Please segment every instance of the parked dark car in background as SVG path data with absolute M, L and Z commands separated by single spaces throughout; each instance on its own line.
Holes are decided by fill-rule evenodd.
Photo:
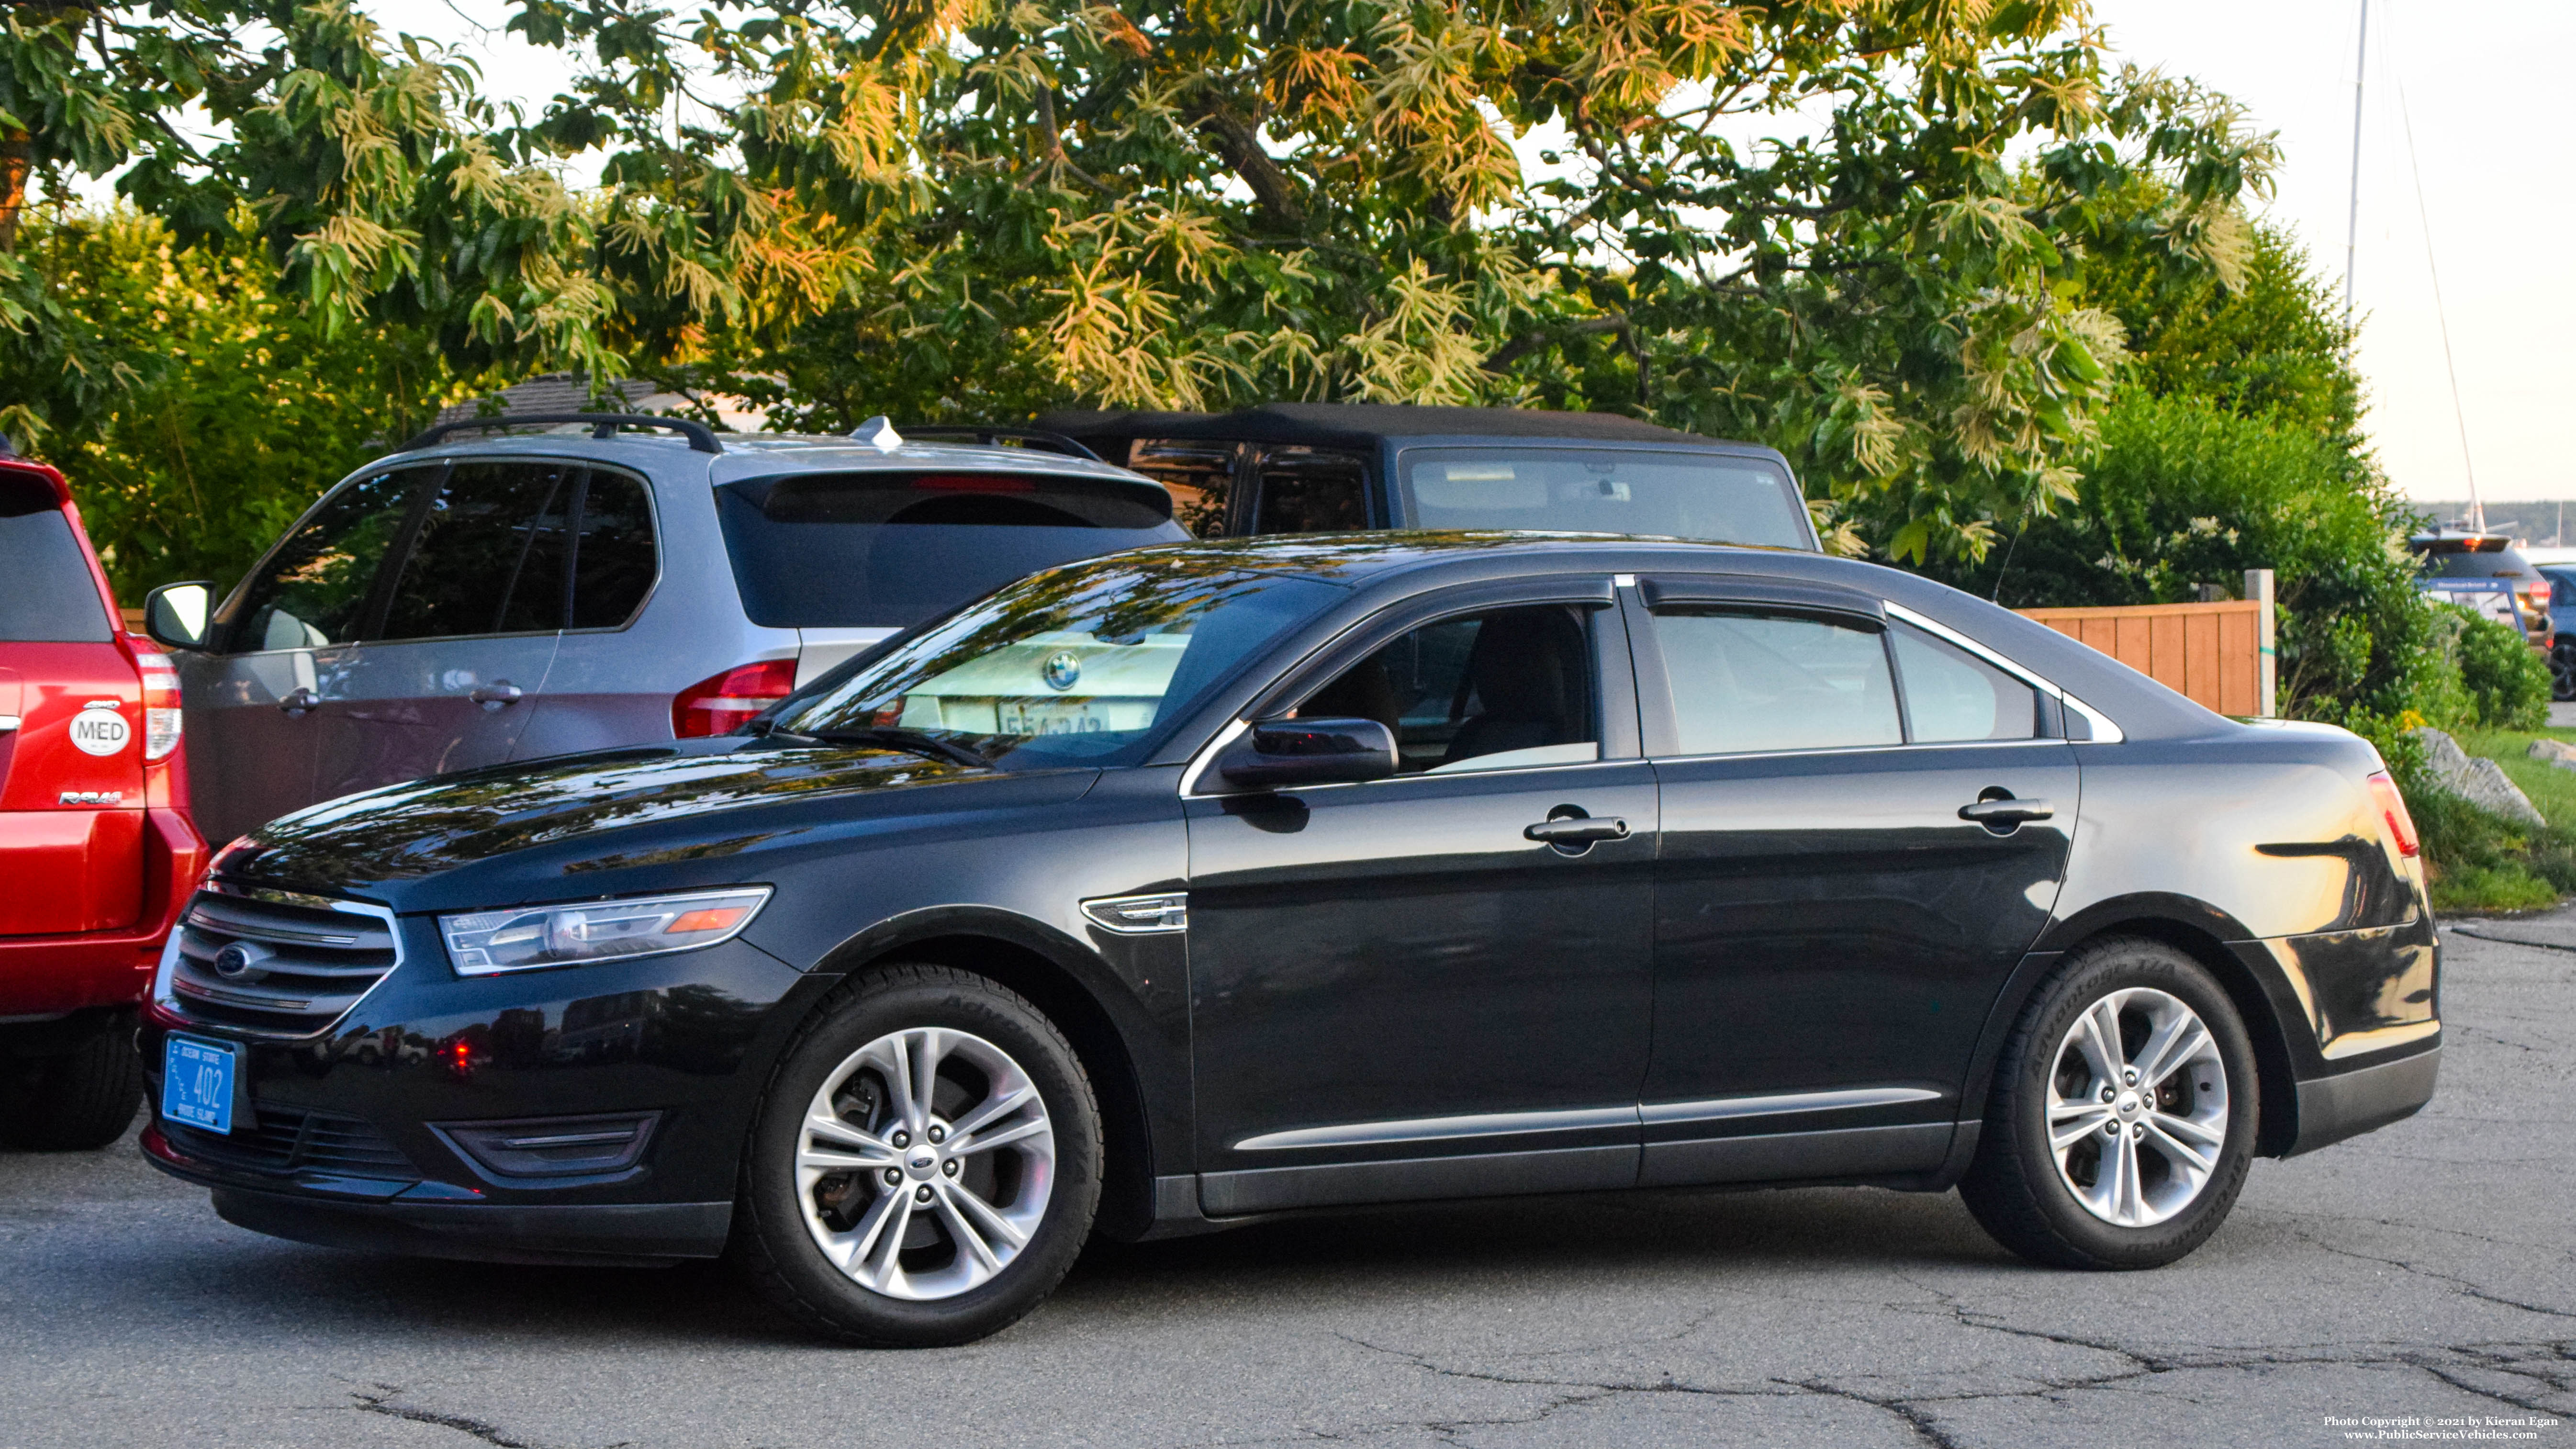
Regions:
M 446 424 L 332 487 L 218 606 L 205 583 L 166 586 L 152 597 L 186 605 L 202 628 L 155 628 L 179 659 L 202 825 L 218 843 L 306 804 L 387 783 L 518 759 L 724 733 L 853 653 L 1039 567 L 1182 537 L 1164 488 L 1060 442 L 905 440 L 878 418 L 852 436 L 718 435 L 697 424 L 624 414 L 574 420 L 526 415 Z M 501 438 L 479 435 L 501 425 L 550 429 Z
M 190 818 L 177 679 L 168 658 L 128 633 L 61 473 L 47 465 L 17 457 L 0 438 L 0 1142 L 35 1148 L 97 1147 L 124 1133 L 141 1104 L 141 1073 L 132 1046 L 137 1009 L 174 921 L 199 880 L 207 854 Z
M 243 1227 L 317 1243 L 502 1261 L 663 1262 L 735 1250 L 773 1302 L 813 1330 L 870 1345 L 958 1343 L 1008 1325 L 1051 1291 L 1094 1230 L 1133 1240 L 1342 1205 L 1637 1187 L 1852 1182 L 1960 1192 L 1997 1239 L 2043 1264 L 2148 1268 L 2186 1255 L 2219 1227 L 2257 1155 L 2301 1154 L 2407 1116 L 2431 1097 L 2439 1058 L 2438 946 L 2406 806 L 2368 743 L 2326 725 L 2232 722 L 2030 620 L 1907 573 L 1813 553 L 1564 536 L 1373 534 L 1216 541 L 1148 549 L 1039 572 L 820 676 L 737 732 L 448 776 L 341 799 L 272 823 L 224 851 L 160 972 L 141 1043 L 158 1091 L 143 1149 Z
M 2555 638 L 2549 581 L 2515 547 L 2507 535 L 2444 528 L 2410 537 L 2407 544 L 2422 562 L 2417 588 L 2431 598 L 2469 608 L 2482 616 L 2522 631 L 2533 646 L 2555 656 Z
M 2549 586 L 2548 612 L 2553 638 L 2550 656 L 2554 698 L 2561 701 L 2576 700 L 2576 565 L 2555 566 L 2542 564 L 2537 569 Z
M 1174 491 L 1182 517 L 1203 537 L 1377 529 L 1524 529 L 1662 536 L 1814 551 L 1819 543 L 1802 495 L 1783 455 L 1764 446 L 1715 440 L 1615 415 L 1517 409 L 1282 403 L 1223 414 L 1172 412 L 1061 412 L 1041 416 L 1034 426 L 1074 438 L 1107 459 L 1159 479 Z

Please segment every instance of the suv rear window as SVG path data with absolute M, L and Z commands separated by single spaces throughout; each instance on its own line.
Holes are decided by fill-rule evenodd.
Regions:
M 97 588 L 75 535 L 50 486 L 32 477 L 0 475 L 0 581 L 0 641 L 104 643 L 113 637 Z
M 1781 469 L 1758 459 L 1671 451 L 1497 447 L 1409 449 L 1402 455 L 1401 486 L 1408 525 L 1424 529 L 1593 531 L 1812 550 L 1803 501 Z
M 1171 518 L 1169 497 L 1138 485 L 1100 479 L 1001 472 L 867 472 L 756 479 L 717 488 L 720 518 L 739 590 L 751 621 L 767 627 L 900 627 L 922 621 L 1036 571 L 1076 560 L 1189 537 Z

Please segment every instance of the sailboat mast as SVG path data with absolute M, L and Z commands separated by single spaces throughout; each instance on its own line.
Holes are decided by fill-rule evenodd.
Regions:
M 2360 38 L 2357 50 L 2351 180 L 2349 193 L 2347 259 L 2345 290 L 2347 329 L 2352 325 L 2355 309 L 2355 293 L 2354 284 L 2358 227 L 2358 189 L 2360 180 L 2364 89 L 2366 70 L 2368 15 L 2369 0 L 2360 0 Z

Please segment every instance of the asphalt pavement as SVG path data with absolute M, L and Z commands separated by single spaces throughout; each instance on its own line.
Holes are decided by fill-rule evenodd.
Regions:
M 2576 915 L 2446 929 L 2448 1046 L 2439 1096 L 2417 1119 L 2305 1159 L 2260 1163 L 2230 1222 L 2192 1259 L 2152 1274 L 2082 1275 L 2024 1266 L 1983 1237 L 1955 1198 L 1857 1189 L 1539 1199 L 1305 1219 L 1168 1244 L 1097 1250 L 1029 1321 L 971 1348 L 892 1355 L 823 1347 L 786 1330 L 722 1268 L 569 1270 L 408 1261 L 275 1242 L 221 1224 L 198 1193 L 147 1169 L 130 1142 L 96 1154 L 0 1155 L 0 1446 L 791 1446 L 966 1445 L 1238 1446 L 1847 1445 L 2317 1445 L 2369 1441 L 2576 1443 L 2576 1020 Z

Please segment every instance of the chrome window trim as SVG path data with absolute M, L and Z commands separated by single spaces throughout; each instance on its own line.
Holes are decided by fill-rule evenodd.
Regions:
M 2068 742 L 2078 744 L 2120 743 L 2126 737 L 2114 720 L 2039 674 L 1966 635 L 1891 600 L 1881 600 L 1890 618 L 1901 620 L 1963 650 L 2012 675 L 2082 715 L 2091 727 L 2092 739 Z
M 185 1033 L 273 1042 L 304 1042 L 326 1037 L 354 1015 L 403 967 L 406 958 L 400 921 L 390 909 L 380 905 L 264 887 L 248 887 L 209 879 L 199 888 L 203 891 L 313 909 L 325 909 L 370 917 L 385 923 L 394 960 L 382 974 L 337 1017 L 310 1032 L 287 1033 L 229 1024 L 200 1022 L 189 1016 L 171 988 L 170 981 L 180 950 L 180 934 L 186 923 L 184 917 L 170 931 L 152 981 L 153 1002 L 183 1024 L 172 1029 Z
M 1523 775 L 1544 771 L 1566 771 L 1643 764 L 1644 756 L 1491 768 L 1486 770 L 1437 773 L 1425 771 L 1366 781 L 1350 781 L 1298 786 L 1289 791 L 1262 790 L 1195 792 L 1198 764 L 1194 763 L 1191 773 L 1185 777 L 1182 792 L 1183 799 L 1220 799 L 1267 793 L 1290 793 L 1302 795 L 1323 791 L 1384 788 L 1423 781 L 1453 781 Z M 1228 742 L 1250 726 L 1248 721 L 1237 721 L 1235 727 L 1219 739 Z

